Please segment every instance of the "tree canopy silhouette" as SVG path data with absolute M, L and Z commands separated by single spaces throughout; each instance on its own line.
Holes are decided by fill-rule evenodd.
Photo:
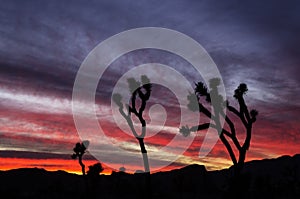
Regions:
M 89 141 L 83 141 L 82 143 L 78 142 L 73 149 L 74 152 L 71 157 L 73 158 L 71 159 L 76 159 L 78 156 L 78 160 L 80 165 L 82 169 L 82 174 L 85 175 L 85 166 L 82 160 L 82 156 L 84 155 L 87 148 L 89 144 Z
M 207 129 L 210 127 L 214 128 L 218 131 L 219 137 L 222 142 L 226 148 L 237 172 L 241 170 L 244 164 L 246 156 L 246 153 L 249 148 L 252 134 L 252 126 L 255 121 L 258 114 L 258 111 L 254 109 L 249 112 L 248 108 L 245 102 L 244 97 L 248 90 L 246 83 L 241 83 L 234 92 L 234 97 L 238 102 L 240 108 L 237 109 L 230 105 L 228 101 L 223 99 L 223 98 L 218 92 L 218 87 L 220 84 L 220 78 L 214 78 L 209 81 L 209 90 L 203 82 L 199 82 L 195 84 L 194 93 L 192 93 L 187 97 L 189 101 L 188 108 L 193 111 L 199 111 L 207 117 L 211 119 L 212 123 L 205 123 L 190 127 L 186 126 L 181 126 L 180 131 L 184 136 L 188 136 L 191 132 L 195 132 L 201 130 Z M 238 118 L 242 124 L 245 130 L 246 134 L 244 141 L 241 144 L 237 137 L 236 127 L 234 122 L 224 110 L 226 108 Z M 220 117 L 223 117 L 229 128 L 221 127 L 220 121 Z M 211 109 L 207 108 L 204 104 L 205 100 L 207 104 L 211 104 Z M 238 150 L 238 155 L 235 154 L 232 145 Z M 232 144 L 228 141 L 231 140 Z

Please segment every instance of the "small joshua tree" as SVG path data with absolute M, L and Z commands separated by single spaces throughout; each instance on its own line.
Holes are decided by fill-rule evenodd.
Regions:
M 248 90 L 247 85 L 242 82 L 234 92 L 234 98 L 238 101 L 239 109 L 234 108 L 233 106 L 229 105 L 229 102 L 224 100 L 222 96 L 218 92 L 218 87 L 220 83 L 220 79 L 214 78 L 209 81 L 210 90 L 201 82 L 196 83 L 195 86 L 194 92 L 187 97 L 189 101 L 188 108 L 193 111 L 199 111 L 207 117 L 211 119 L 212 123 L 199 124 L 190 128 L 187 126 L 180 127 L 180 131 L 184 136 L 188 136 L 192 132 L 207 129 L 210 127 L 214 128 L 218 131 L 219 137 L 222 142 L 226 148 L 229 154 L 234 166 L 237 175 L 243 167 L 246 157 L 246 153 L 249 148 L 252 134 L 252 126 L 255 121 L 258 114 L 258 111 L 254 109 L 249 112 L 246 104 L 244 100 L 244 96 Z M 244 142 L 240 143 L 237 137 L 236 131 L 234 123 L 225 112 L 224 109 L 225 107 L 237 117 L 241 122 L 245 129 L 246 135 Z M 225 121 L 228 125 L 230 129 L 226 129 L 223 127 L 221 127 L 220 121 L 220 117 L 223 117 Z M 206 108 L 200 99 L 205 97 L 205 101 L 209 104 L 211 104 L 211 109 Z M 228 140 L 229 138 L 238 151 L 238 155 L 235 154 L 230 143 Z
M 74 152 L 71 157 L 73 158 L 71 159 L 76 159 L 78 156 L 78 160 L 80 165 L 82 169 L 82 174 L 85 175 L 85 166 L 83 162 L 82 161 L 82 157 L 84 154 L 87 148 L 89 143 L 88 141 L 85 141 L 81 143 L 80 142 L 76 143 L 75 147 L 73 149 Z

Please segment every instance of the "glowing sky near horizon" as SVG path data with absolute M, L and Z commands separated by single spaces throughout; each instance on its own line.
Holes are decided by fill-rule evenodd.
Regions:
M 72 116 L 72 90 L 76 74 L 82 61 L 95 46 L 107 38 L 122 31 L 133 28 L 149 26 L 170 28 L 184 33 L 196 40 L 205 48 L 214 60 L 222 76 L 229 101 L 236 107 L 237 104 L 232 97 L 234 89 L 242 82 L 247 83 L 249 90 L 245 98 L 250 108 L 259 110 L 259 117 L 254 126 L 251 148 L 247 155 L 247 160 L 270 158 L 299 153 L 300 143 L 300 81 L 299 74 L 300 16 L 299 3 L 295 1 L 246 1 L 242 3 L 232 0 L 224 2 L 216 1 L 154 1 L 88 1 L 50 1 L 39 3 L 32 1 L 14 1 L 0 1 L 0 170 L 4 170 L 22 167 L 39 167 L 51 170 L 63 170 L 80 173 L 79 164 L 69 158 L 74 144 L 80 140 Z M 195 74 L 195 69 L 184 60 L 169 53 L 156 50 L 141 50 L 121 57 L 111 65 L 100 82 L 96 95 L 96 108 L 100 123 L 104 126 L 106 134 L 115 142 L 123 142 L 122 147 L 133 152 L 137 158 L 137 162 L 123 162 L 115 163 L 115 167 L 130 165 L 133 170 L 143 168 L 139 164 L 140 153 L 136 140 L 120 130 L 113 122 L 111 115 L 110 97 L 114 84 L 126 72 L 138 65 L 153 62 L 169 65 L 186 77 L 192 83 L 201 80 L 200 75 Z M 178 111 L 175 97 L 167 89 L 155 87 L 150 103 L 159 103 L 166 108 L 168 116 L 165 130 L 155 136 L 145 140 L 149 150 L 157 150 L 169 142 L 178 131 Z M 204 164 L 208 170 L 226 168 L 232 164 L 223 146 L 219 141 L 206 158 L 198 158 L 199 149 L 205 132 L 198 132 L 194 141 L 187 151 L 165 170 L 192 164 Z M 111 156 L 111 146 L 103 141 L 100 152 L 105 156 Z M 157 161 L 166 161 L 171 154 L 162 152 Z M 88 166 L 98 160 L 87 154 L 86 161 Z M 114 162 L 121 158 L 117 154 L 113 154 Z M 83 109 L 92 105 L 82 102 Z

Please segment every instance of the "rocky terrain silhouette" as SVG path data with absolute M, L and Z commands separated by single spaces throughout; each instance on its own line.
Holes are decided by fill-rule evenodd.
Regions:
M 124 172 L 114 172 L 110 175 L 101 175 L 92 177 L 72 174 L 62 171 L 49 172 L 43 169 L 31 168 L 33 169 L 18 169 L 0 172 L 0 194 L 6 198 L 31 198 L 48 199 L 58 198 L 71 199 L 94 198 L 120 198 L 124 199 L 141 198 L 144 194 L 143 192 L 145 183 L 143 174 L 128 174 Z M 254 198 L 300 198 L 300 154 L 292 156 L 283 156 L 276 159 L 269 159 L 246 162 L 241 177 L 241 189 L 243 194 L 241 198 L 249 199 Z M 170 198 L 174 199 L 189 198 L 224 198 L 228 189 L 228 182 L 233 171 L 233 167 L 217 171 L 207 171 L 203 165 L 190 165 L 183 168 L 166 172 L 160 172 L 151 174 L 151 182 L 152 198 Z

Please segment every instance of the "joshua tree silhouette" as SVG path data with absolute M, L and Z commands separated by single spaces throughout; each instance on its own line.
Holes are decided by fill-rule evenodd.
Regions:
M 71 157 L 73 158 L 71 159 L 76 159 L 78 156 L 78 160 L 80 165 L 82 169 L 82 174 L 85 175 L 85 166 L 83 162 L 82 161 L 82 157 L 84 154 L 89 144 L 89 141 L 83 141 L 82 143 L 78 142 L 73 149 L 74 152 Z
M 151 85 L 149 78 L 145 75 L 141 75 L 141 82 L 137 81 L 133 78 L 129 78 L 128 81 L 129 88 L 131 95 L 130 104 L 126 104 L 127 113 L 125 113 L 121 94 L 113 94 L 113 101 L 118 105 L 120 114 L 126 119 L 127 123 L 131 130 L 134 137 L 138 140 L 143 159 L 144 167 L 144 171 L 146 175 L 146 185 L 148 192 L 147 197 L 150 197 L 151 192 L 150 189 L 151 184 L 150 179 L 150 169 L 148 159 L 147 151 L 145 147 L 144 140 L 146 133 L 146 122 L 143 115 L 144 111 L 146 107 L 146 104 L 150 97 L 151 93 L 152 83 Z M 132 114 L 137 117 L 141 125 L 141 133 L 138 134 L 134 126 L 132 118 Z M 138 103 L 139 100 L 141 105 L 137 109 Z
M 133 134 L 138 141 L 139 143 L 141 152 L 143 156 L 144 168 L 146 173 L 150 172 L 148 159 L 147 152 L 144 142 L 144 138 L 146 134 L 146 122 L 143 116 L 144 111 L 146 107 L 146 104 L 150 97 L 152 85 L 151 86 L 150 81 L 146 75 L 142 75 L 141 78 L 141 83 L 137 81 L 133 78 L 129 78 L 128 81 L 129 88 L 131 95 L 131 104 L 126 104 L 127 113 L 124 112 L 124 106 L 122 102 L 122 96 L 119 94 L 114 94 L 113 97 L 114 102 L 119 106 L 119 111 L 121 114 L 126 120 Z M 141 132 L 142 133 L 138 134 L 134 127 L 132 119 L 132 114 L 134 114 L 139 120 L 141 124 Z M 139 109 L 137 109 L 137 98 L 139 98 L 141 102 Z
M 249 112 L 246 104 L 244 98 L 244 96 L 248 90 L 246 83 L 241 83 L 237 88 L 234 93 L 234 97 L 238 102 L 239 106 L 239 110 L 230 105 L 229 106 L 229 102 L 224 100 L 222 96 L 218 92 L 218 88 L 217 88 L 220 83 L 220 79 L 214 78 L 209 81 L 210 90 L 205 86 L 203 82 L 199 82 L 195 84 L 194 94 L 193 92 L 187 97 L 189 101 L 188 108 L 193 111 L 198 111 L 198 110 L 213 121 L 212 123 L 206 123 L 197 125 L 190 128 L 187 126 L 180 127 L 180 131 L 184 136 L 188 136 L 192 132 L 207 129 L 210 127 L 214 128 L 218 131 L 219 137 L 222 142 L 226 148 L 229 154 L 234 166 L 236 174 L 240 172 L 244 165 L 246 153 L 250 146 L 251 137 L 252 133 L 252 126 L 255 121 L 258 114 L 258 111 L 254 109 Z M 235 126 L 233 122 L 225 112 L 224 109 L 225 107 L 236 116 L 238 117 L 245 129 L 246 133 L 245 139 L 242 145 L 238 140 Z M 224 118 L 229 127 L 229 129 L 222 128 L 220 122 L 220 117 Z M 204 105 L 201 101 L 201 97 L 205 97 L 205 101 L 211 105 L 212 109 L 210 110 L 204 106 Z M 238 159 L 237 157 L 228 139 L 230 139 L 236 148 L 238 152 Z

